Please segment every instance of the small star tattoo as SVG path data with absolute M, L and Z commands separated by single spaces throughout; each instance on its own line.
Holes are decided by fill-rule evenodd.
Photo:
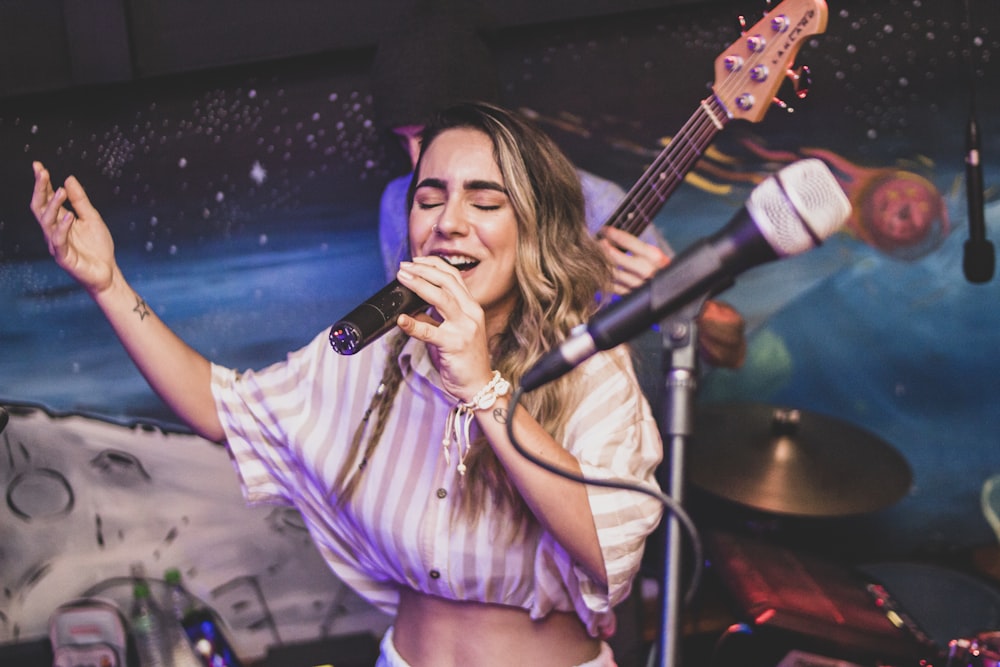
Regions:
M 493 417 L 495 421 L 501 424 L 506 424 L 507 420 L 507 410 L 503 408 L 496 408 L 493 412 Z
M 140 316 L 140 320 L 144 320 L 146 316 L 150 315 L 151 311 L 149 310 L 148 306 L 142 297 L 136 295 L 137 304 L 133 310 L 135 312 Z

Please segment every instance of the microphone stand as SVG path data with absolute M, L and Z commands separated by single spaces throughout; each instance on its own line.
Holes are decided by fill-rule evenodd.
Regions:
M 665 388 L 659 422 L 662 439 L 666 448 L 664 462 L 668 462 L 668 480 L 666 492 L 678 505 L 683 505 L 685 481 L 685 453 L 687 442 L 693 431 L 694 407 L 698 377 L 697 327 L 696 318 L 708 295 L 660 321 L 663 356 L 664 384 Z M 680 521 L 669 510 L 664 535 L 664 568 L 661 587 L 661 624 L 658 649 L 660 667 L 673 667 L 678 664 L 681 603 L 681 562 L 683 533 Z

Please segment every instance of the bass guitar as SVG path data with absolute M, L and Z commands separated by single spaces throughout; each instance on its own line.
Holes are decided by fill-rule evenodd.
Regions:
M 717 135 L 730 121 L 739 119 L 757 123 L 764 117 L 787 75 L 797 83 L 803 78 L 803 71 L 794 72 L 790 69 L 794 58 L 807 38 L 825 31 L 828 12 L 825 0 L 783 0 L 715 59 L 715 78 L 711 94 L 701 102 L 692 116 L 655 159 L 604 224 L 638 235 L 647 227 Z M 804 97 L 806 89 L 796 86 L 797 95 Z

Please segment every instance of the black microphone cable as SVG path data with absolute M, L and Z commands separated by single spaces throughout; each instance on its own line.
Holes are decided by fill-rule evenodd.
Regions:
M 524 390 L 519 386 L 514 390 L 509 401 L 509 407 L 505 425 L 508 437 L 517 452 L 530 461 L 546 470 L 569 480 L 598 487 L 614 488 L 638 492 L 656 498 L 672 515 L 678 519 L 689 535 L 694 562 L 690 579 L 684 599 L 686 605 L 692 602 L 699 588 L 703 572 L 703 550 L 700 535 L 693 521 L 681 505 L 669 496 L 658 490 L 615 479 L 592 479 L 569 471 L 543 460 L 526 450 L 518 441 L 513 432 L 514 415 Z M 665 595 L 666 591 L 661 591 L 661 595 Z

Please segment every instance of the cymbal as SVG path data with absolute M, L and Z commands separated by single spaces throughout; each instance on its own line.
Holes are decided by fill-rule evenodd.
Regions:
M 905 495 L 911 487 L 912 475 L 908 463 L 892 446 L 865 430 L 831 417 L 801 410 L 750 403 L 704 405 L 696 410 L 695 428 L 687 454 L 689 479 L 696 486 L 715 495 L 758 510 L 791 516 L 832 517 L 856 515 L 888 507 Z

